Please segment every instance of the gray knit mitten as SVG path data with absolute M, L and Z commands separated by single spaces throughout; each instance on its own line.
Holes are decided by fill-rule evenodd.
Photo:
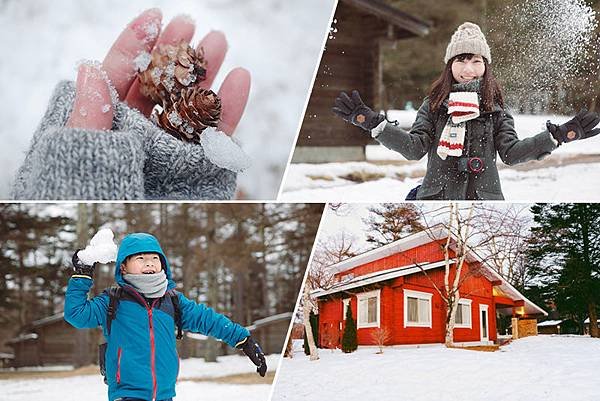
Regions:
M 234 195 L 236 184 L 236 172 L 247 167 L 247 158 L 241 149 L 235 145 L 235 150 L 245 162 L 230 165 L 213 158 L 222 168 L 208 160 L 201 145 L 185 143 L 172 137 L 157 127 L 139 112 L 120 102 L 116 105 L 112 131 L 107 131 L 67 128 L 65 125 L 71 113 L 75 96 L 74 82 L 63 81 L 57 86 L 51 99 L 48 110 L 34 136 L 29 150 L 19 171 L 13 189 L 13 198 L 20 199 L 99 199 L 117 200 L 140 199 L 229 199 Z

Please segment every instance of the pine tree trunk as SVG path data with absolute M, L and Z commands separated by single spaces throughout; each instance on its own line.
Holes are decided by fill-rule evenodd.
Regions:
M 594 302 L 590 302 L 589 304 L 588 302 L 588 311 L 590 322 L 590 336 L 596 338 L 600 337 L 600 332 L 597 321 L 598 321 L 598 316 L 596 312 L 596 305 Z
M 305 286 L 303 297 L 303 321 L 305 329 L 310 352 L 310 361 L 319 360 L 318 352 L 313 335 L 313 332 L 310 321 L 310 303 L 308 291 L 308 287 Z

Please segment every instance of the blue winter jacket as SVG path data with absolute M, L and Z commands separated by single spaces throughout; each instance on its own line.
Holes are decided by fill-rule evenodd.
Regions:
M 145 233 L 134 233 L 126 236 L 120 244 L 115 267 L 115 280 L 124 290 L 109 334 L 106 327 L 107 313 L 109 298 L 106 292 L 91 299 L 86 297 L 94 281 L 84 277 L 72 277 L 69 281 L 66 294 L 64 314 L 65 320 L 77 328 L 94 328 L 102 325 L 104 335 L 108 344 L 106 352 L 106 371 L 109 389 L 108 394 L 110 401 L 123 397 L 129 397 L 147 400 L 161 400 L 175 397 L 175 384 L 179 369 L 179 360 L 176 348 L 174 312 L 170 297 L 166 295 L 153 301 L 150 306 L 141 294 L 123 280 L 120 267 L 122 262 L 132 254 L 154 252 L 159 254 L 167 276 L 169 291 L 175 287 L 168 261 L 156 237 Z M 250 335 L 248 330 L 202 304 L 196 304 L 177 291 L 182 318 L 182 326 L 184 330 L 213 336 L 233 346 Z

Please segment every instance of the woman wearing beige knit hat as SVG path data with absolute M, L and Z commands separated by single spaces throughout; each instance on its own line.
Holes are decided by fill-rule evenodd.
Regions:
M 343 91 L 336 100 L 333 111 L 343 119 L 362 128 L 383 145 L 400 153 L 409 160 L 417 160 L 428 154 L 427 170 L 422 184 L 407 195 L 407 200 L 504 200 L 501 188 L 496 162 L 497 155 L 508 165 L 543 159 L 561 144 L 578 139 L 583 139 L 600 134 L 600 129 L 593 129 L 600 121 L 600 116 L 595 113 L 583 111 L 566 123 L 558 126 L 548 122 L 546 131 L 520 141 L 515 130 L 513 117 L 506 111 L 501 89 L 494 77 L 491 67 L 492 57 L 486 39 L 479 26 L 470 22 L 465 22 L 457 28 L 448 44 L 444 58 L 445 67 L 439 78 L 432 85 L 428 96 L 424 101 L 410 130 L 401 129 L 396 122 L 388 121 L 383 114 L 376 113 L 363 103 L 357 90 L 349 96 Z

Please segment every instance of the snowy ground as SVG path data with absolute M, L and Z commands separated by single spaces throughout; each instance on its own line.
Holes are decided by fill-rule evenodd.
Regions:
M 276 378 L 272 401 L 326 400 L 330 401 L 341 400 L 347 401 L 371 399 L 382 401 L 434 401 L 438 400 L 455 401 L 529 401 L 533 400 L 556 401 L 596 401 L 600 399 L 600 388 L 598 384 L 598 373 L 600 369 L 600 340 L 587 337 L 573 336 L 538 336 L 518 340 L 496 352 L 481 352 L 447 348 L 440 346 L 417 348 L 386 348 L 383 354 L 378 355 L 375 348 L 362 348 L 351 354 L 344 354 L 340 351 L 320 350 L 320 360 L 311 362 L 300 352 L 296 353 L 293 359 L 285 358 Z
M 209 30 L 220 30 L 226 33 L 229 46 L 227 57 L 215 82 L 217 88 L 229 70 L 238 66 L 246 67 L 252 74 L 252 86 L 247 110 L 236 132 L 236 136 L 253 160 L 253 166 L 241 175 L 239 188 L 247 199 L 275 199 L 293 144 L 325 36 L 335 0 L 310 0 L 299 2 L 280 0 L 256 0 L 241 2 L 213 0 L 183 0 L 176 2 L 165 0 L 134 1 L 104 0 L 81 1 L 73 0 L 59 0 L 51 2 L 6 0 L 0 2 L 0 46 L 11 55 L 0 60 L 0 122 L 0 143 L 0 156 L 3 168 L 0 174 L 0 200 L 9 196 L 9 185 L 27 150 L 31 137 L 43 114 L 53 88 L 60 79 L 75 79 L 77 61 L 83 59 L 102 59 L 119 33 L 132 18 L 146 8 L 159 7 L 163 10 L 163 23 L 180 13 L 188 14 L 196 20 L 196 33 L 193 43 L 197 43 Z M 265 152 L 265 143 L 270 151 Z
M 290 164 L 284 180 L 282 191 L 279 199 L 285 201 L 350 201 L 379 202 L 394 199 L 400 201 L 404 199 L 410 190 L 419 184 L 426 171 L 426 157 L 418 161 L 408 161 L 397 153 L 389 150 L 382 146 L 367 146 L 367 162 L 328 163 L 320 164 Z M 563 145 L 553 152 L 549 158 L 542 162 L 530 162 L 525 164 L 509 167 L 498 161 L 501 183 L 505 198 L 510 201 L 597 201 L 600 195 L 597 183 L 600 179 L 600 136 Z M 547 119 L 560 124 L 570 118 L 565 116 L 538 115 L 516 115 L 515 125 L 521 139 L 541 132 Z M 410 126 L 415 112 L 397 111 L 391 113 L 392 118 L 398 118 L 402 126 Z M 344 179 L 351 173 L 371 176 L 371 180 L 359 183 Z
M 219 358 L 219 362 L 214 364 L 204 363 L 202 359 L 193 358 L 182 361 L 180 374 L 176 389 L 177 393 L 176 401 L 217 400 L 221 399 L 230 401 L 267 401 L 271 387 L 268 379 L 261 379 L 257 374 L 257 382 L 264 380 L 268 384 L 237 384 L 217 383 L 206 381 L 199 382 L 188 380 L 200 378 L 205 379 L 221 377 L 235 374 L 252 373 L 254 369 L 247 357 L 233 355 Z M 0 380 L 0 399 L 14 401 L 44 400 L 49 401 L 107 401 L 107 388 L 98 373 L 93 375 L 77 376 L 64 378 Z M 267 356 L 269 371 L 274 371 L 281 355 L 275 354 Z

